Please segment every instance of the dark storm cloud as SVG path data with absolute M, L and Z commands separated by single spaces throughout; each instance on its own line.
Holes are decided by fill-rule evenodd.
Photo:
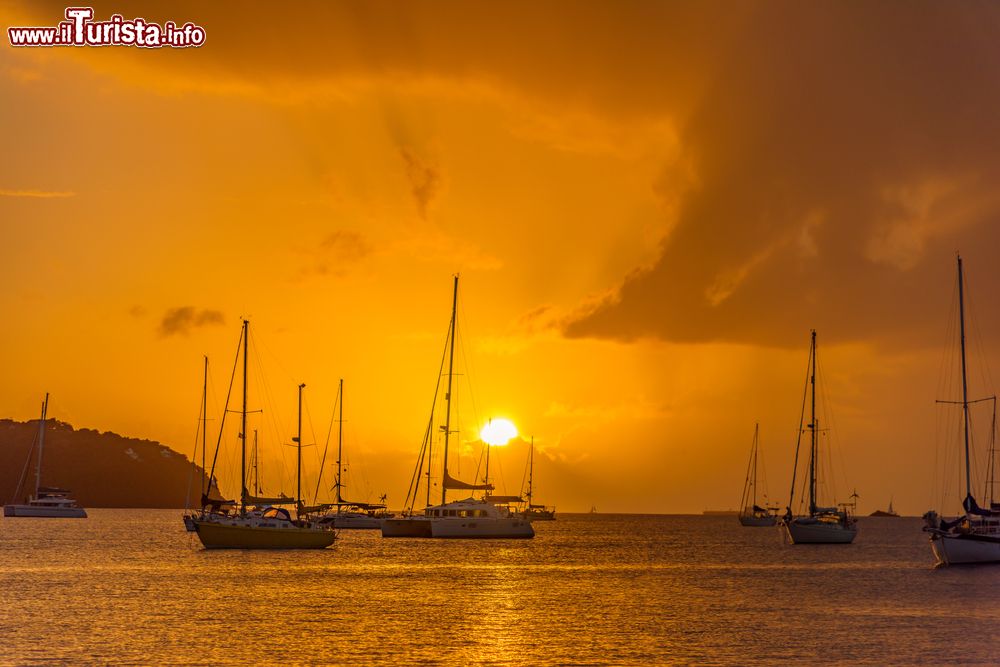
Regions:
M 1000 86 L 995 84 L 1000 65 L 1000 5 L 802 3 L 758 14 L 729 47 L 730 56 L 683 129 L 683 143 L 694 156 L 698 184 L 682 197 L 678 222 L 664 242 L 656 265 L 628 276 L 614 296 L 565 327 L 567 335 L 629 339 L 646 336 L 679 341 L 723 340 L 769 344 L 801 344 L 809 327 L 820 327 L 839 340 L 892 336 L 902 340 L 940 329 L 954 280 L 954 252 L 962 249 L 980 283 L 998 284 L 1000 265 L 992 259 L 1000 242 L 1000 201 L 993 186 L 1000 178 Z
M 170 308 L 164 315 L 158 329 L 160 335 L 165 337 L 179 334 L 188 335 L 193 328 L 214 325 L 224 324 L 224 315 L 218 310 L 198 310 L 190 306 Z

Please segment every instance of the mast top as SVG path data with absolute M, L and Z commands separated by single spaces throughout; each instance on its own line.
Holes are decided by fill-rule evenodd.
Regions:
M 967 499 L 971 497 L 970 441 L 969 430 L 969 424 L 970 420 L 967 381 L 966 340 L 964 309 L 964 283 L 961 256 L 956 253 L 957 263 L 959 301 L 960 347 L 962 383 L 963 427 L 965 462 L 966 494 Z

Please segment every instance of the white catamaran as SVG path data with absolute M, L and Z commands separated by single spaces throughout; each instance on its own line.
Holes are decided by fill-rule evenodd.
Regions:
M 237 511 L 220 511 L 219 503 L 210 503 L 196 516 L 190 519 L 200 540 L 207 549 L 227 548 L 248 549 L 321 549 L 330 546 L 336 540 L 337 534 L 331 527 L 315 524 L 301 518 L 301 428 L 303 383 L 298 386 L 298 435 L 293 439 L 297 446 L 297 471 L 296 516 L 294 520 L 286 508 L 269 506 L 263 499 L 252 497 L 247 490 L 247 448 L 246 444 L 248 379 L 247 372 L 249 322 L 244 319 L 241 336 L 243 367 L 243 391 L 239 439 L 241 443 L 240 482 L 241 496 Z M 213 471 L 208 480 L 214 479 L 214 461 Z M 208 498 L 203 496 L 203 503 L 209 503 Z M 282 498 L 268 500 L 287 500 Z
M 857 521 L 850 511 L 852 504 L 842 504 L 836 507 L 820 507 L 817 503 L 817 475 L 819 456 L 818 446 L 819 424 L 816 415 L 816 333 L 814 329 L 811 334 L 807 387 L 810 393 L 811 413 L 810 422 L 802 428 L 804 413 L 800 419 L 799 436 L 797 440 L 792 482 L 789 504 L 783 522 L 783 526 L 792 544 L 845 544 L 853 542 L 858 532 Z M 793 505 L 795 485 L 795 471 L 797 467 L 801 438 L 801 434 L 808 430 L 810 438 L 809 473 L 808 484 L 809 502 L 808 515 L 793 517 L 791 509 Z
M 53 487 L 46 487 L 41 485 L 45 429 L 47 416 L 48 393 L 46 393 L 42 408 L 37 439 L 38 447 L 38 455 L 36 468 L 35 493 L 22 504 L 11 503 L 4 506 L 3 513 L 5 517 L 83 518 L 88 517 L 85 509 L 79 506 L 75 500 L 69 496 L 69 490 Z M 24 479 L 23 475 L 17 489 L 20 489 Z M 30 449 L 28 460 L 30 464 Z
M 417 483 L 422 473 L 425 454 L 428 463 L 427 476 L 427 506 L 420 516 L 411 511 L 402 517 L 383 520 L 382 525 L 382 537 L 483 538 L 530 538 L 535 535 L 530 521 L 512 511 L 507 505 L 471 497 L 459 501 L 447 502 L 447 490 L 483 491 L 488 492 L 493 490 L 491 483 L 473 484 L 451 477 L 448 468 L 448 449 L 452 431 L 451 412 L 458 285 L 458 275 L 454 279 L 451 318 L 447 343 L 448 357 L 447 387 L 445 394 L 445 422 L 441 427 L 444 437 L 444 447 L 442 459 L 441 500 L 439 505 L 430 505 L 430 469 L 431 461 L 429 448 L 433 431 L 433 412 L 425 434 L 424 443 L 413 478 Z M 407 496 L 407 501 L 416 496 L 418 485 L 411 484 L 411 491 Z
M 768 527 L 776 525 L 778 506 L 769 506 L 765 499 L 764 506 L 758 505 L 757 500 L 758 457 L 759 451 L 759 424 L 755 424 L 752 447 L 741 503 L 741 509 L 738 517 L 741 525 L 748 527 Z
M 993 499 L 994 463 L 994 449 L 991 444 L 987 473 L 987 508 L 981 508 L 972 493 L 970 442 L 970 404 L 978 401 L 969 401 L 966 362 L 964 295 L 962 259 L 957 257 L 962 385 L 962 417 L 963 421 L 965 498 L 962 504 L 965 513 L 951 521 L 943 520 L 933 509 L 924 515 L 925 525 L 924 530 L 930 533 L 931 546 L 938 563 L 942 565 L 989 563 L 1000 563 L 1000 504 Z M 991 440 L 996 435 L 996 397 L 981 400 L 992 400 L 994 404 L 994 418 Z

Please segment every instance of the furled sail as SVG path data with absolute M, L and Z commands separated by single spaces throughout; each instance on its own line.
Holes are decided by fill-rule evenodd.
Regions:
M 994 511 L 981 509 L 974 498 L 970 493 L 963 502 L 963 508 L 966 510 L 967 514 L 971 514 L 981 516 L 992 516 L 996 513 Z
M 202 507 L 211 507 L 212 511 L 217 511 L 223 507 L 230 507 L 236 505 L 236 501 L 219 498 L 209 497 L 202 493 L 201 500 Z
M 479 484 L 481 485 L 472 484 L 458 480 L 452 477 L 445 471 L 442 485 L 445 489 L 456 490 L 485 490 L 490 491 L 494 489 L 493 484 Z
M 278 497 L 267 497 L 248 495 L 246 499 L 246 504 L 259 505 L 282 505 L 284 504 L 291 505 L 295 504 L 295 500 L 280 492 Z
M 516 504 L 525 503 L 524 499 L 519 496 L 502 496 L 486 495 L 484 500 L 490 503 L 497 504 Z
M 352 507 L 361 510 L 385 509 L 386 505 L 383 503 L 371 503 L 342 500 L 338 502 L 329 504 L 332 507 Z
M 317 505 L 304 505 L 299 509 L 303 513 L 311 513 L 322 512 L 330 509 L 331 505 L 329 504 L 319 504 Z
M 236 501 L 227 499 L 222 495 L 218 487 L 216 480 L 212 478 L 208 494 L 202 493 L 201 502 L 201 507 L 211 507 L 212 511 L 218 511 L 223 507 L 230 507 L 236 505 Z

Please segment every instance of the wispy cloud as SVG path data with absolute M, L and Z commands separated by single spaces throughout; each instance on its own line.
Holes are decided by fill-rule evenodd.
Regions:
M 70 191 L 56 191 L 0 189 L 0 197 L 31 198 L 66 198 L 76 196 L 76 192 Z
M 410 182 L 412 194 L 416 204 L 420 217 L 426 220 L 429 208 L 435 198 L 438 194 L 442 184 L 442 173 L 438 167 L 408 148 L 400 147 L 399 152 L 406 165 L 407 176 Z
M 320 243 L 320 259 L 316 268 L 317 273 L 326 274 L 342 275 L 346 272 L 348 267 L 353 265 L 370 255 L 373 251 L 373 246 L 364 236 L 357 232 L 346 230 L 339 230 L 331 233 Z
M 190 306 L 185 306 L 170 309 L 166 312 L 159 325 L 159 334 L 164 337 L 178 334 L 187 335 L 194 328 L 211 325 L 224 324 L 224 316 L 220 311 L 207 309 L 199 310 Z
M 355 231 L 342 229 L 333 231 L 317 243 L 300 250 L 308 259 L 299 272 L 299 277 L 324 276 L 339 278 L 345 277 L 359 264 L 379 250 L 367 236 Z

